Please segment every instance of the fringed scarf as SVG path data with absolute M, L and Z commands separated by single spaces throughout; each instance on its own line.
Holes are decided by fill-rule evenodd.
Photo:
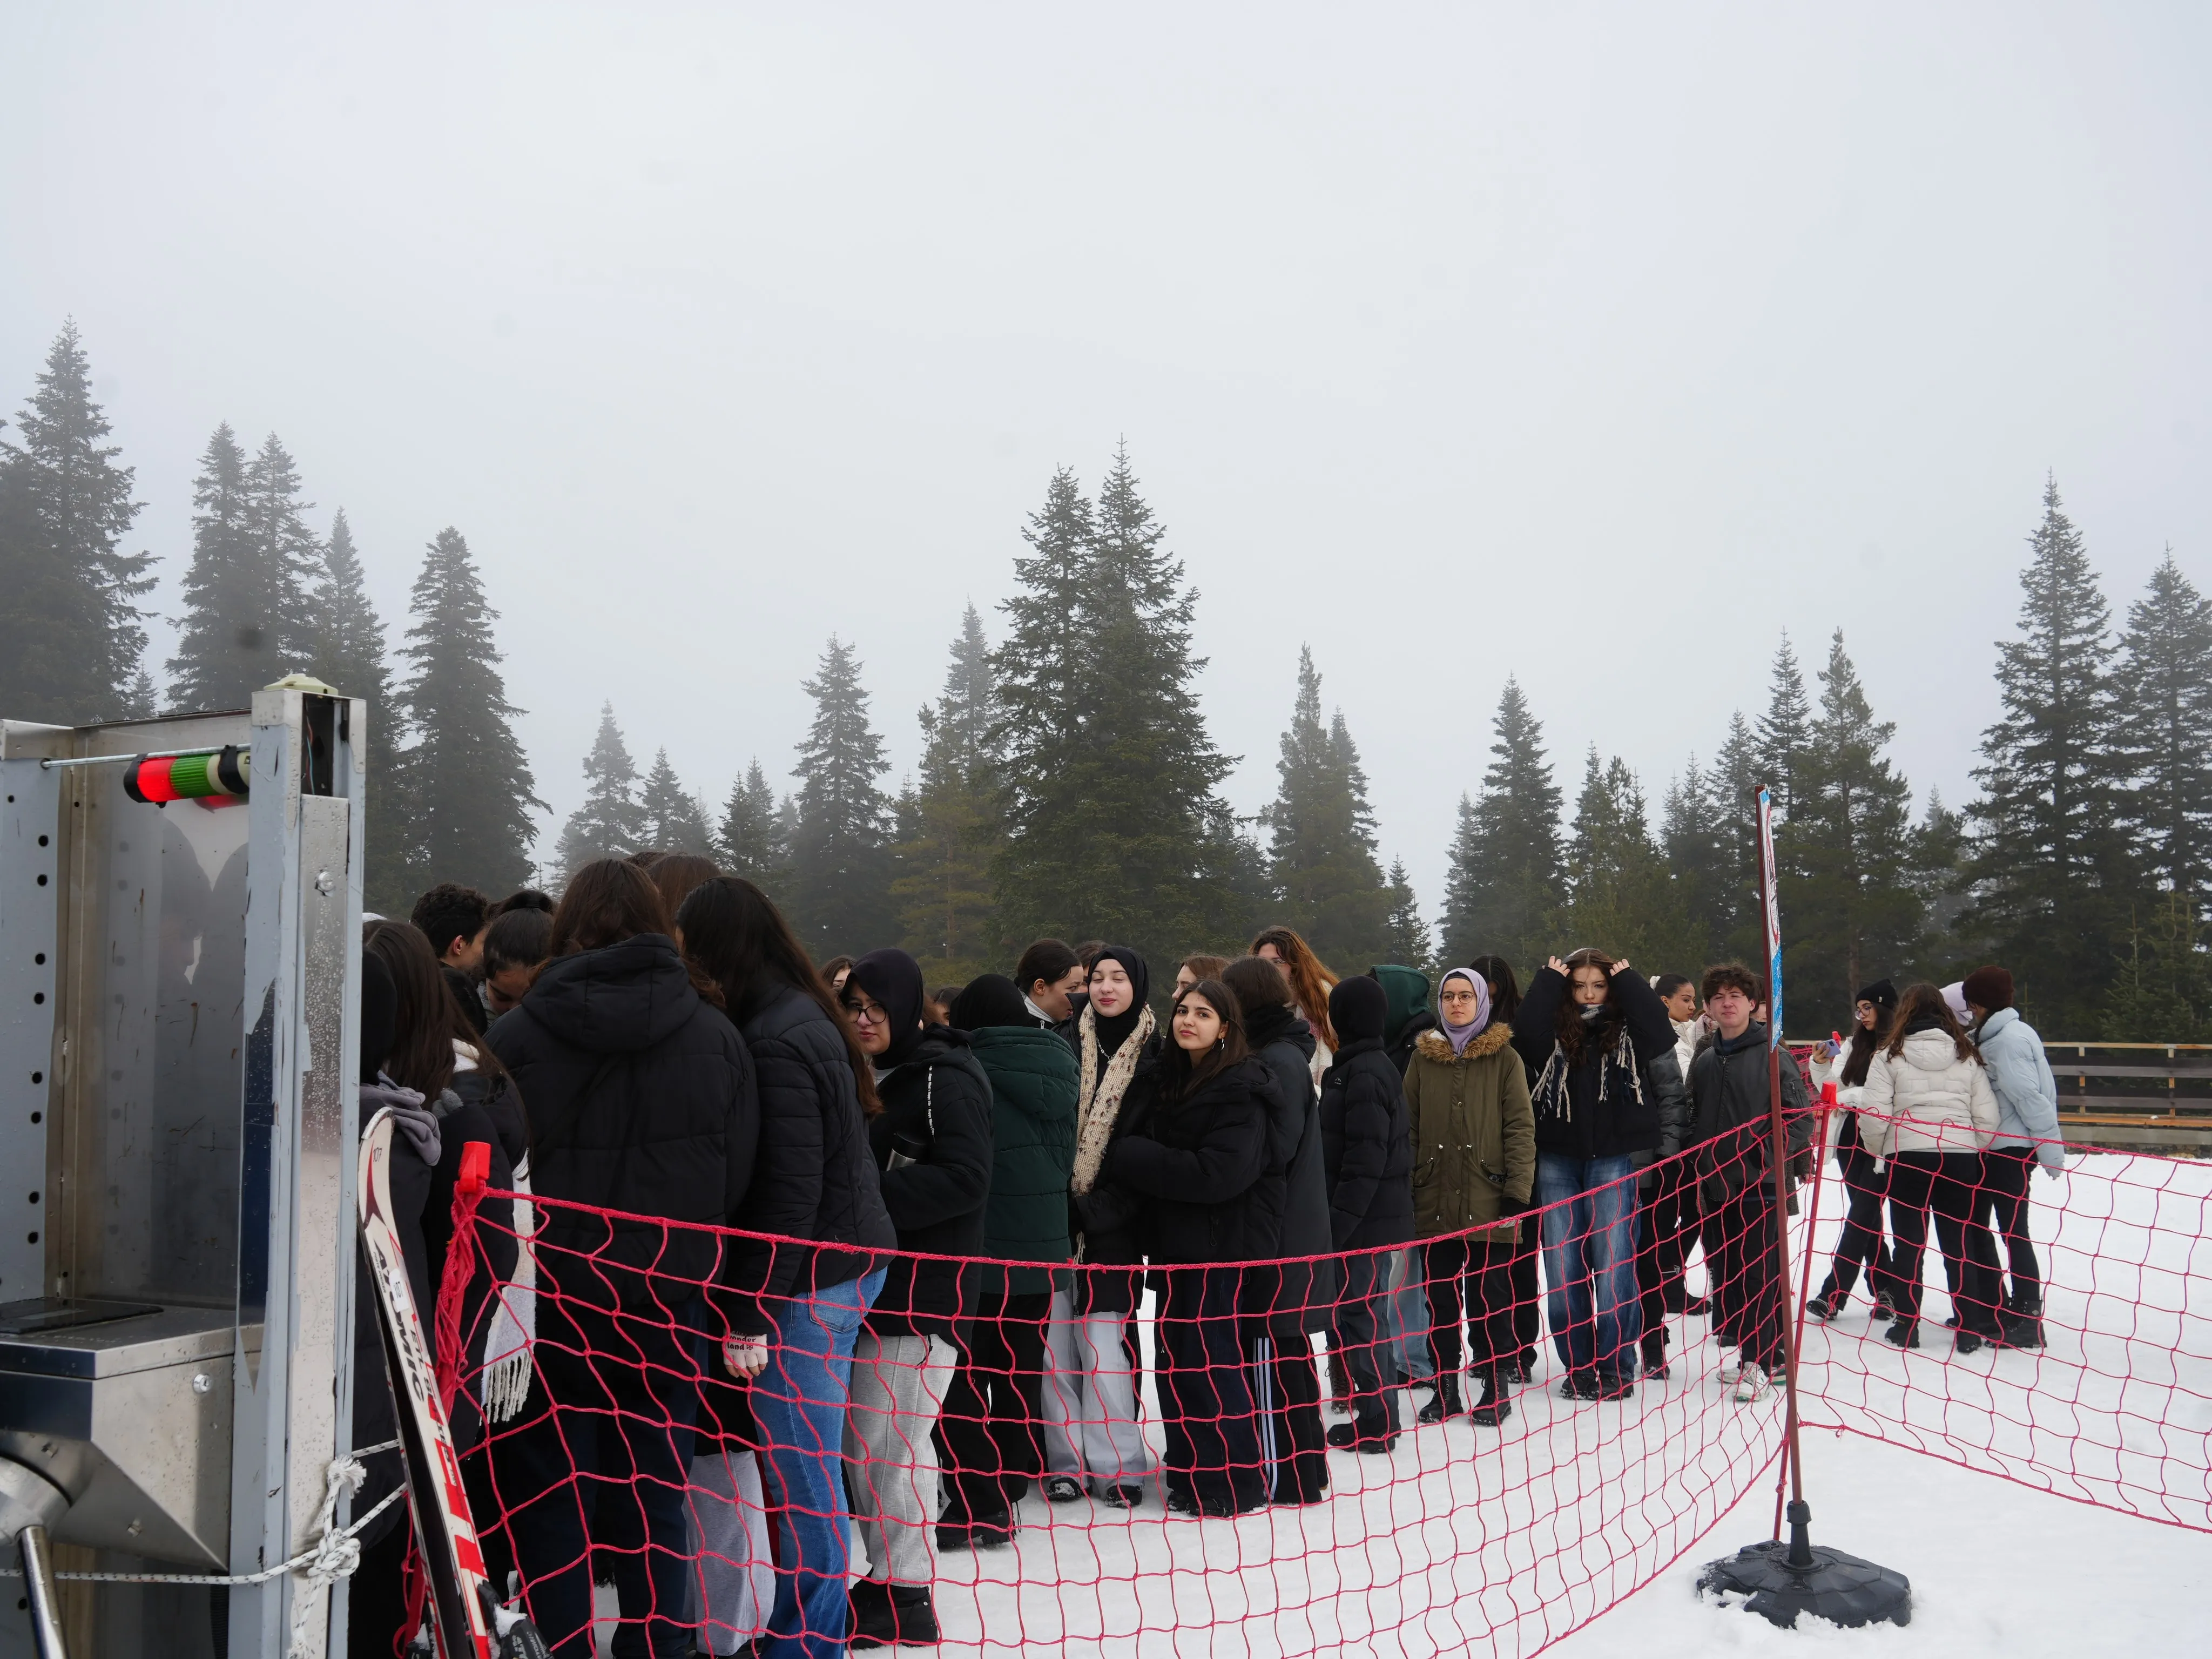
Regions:
M 1600 1058 L 1597 1104 L 1605 1106 L 1616 1089 L 1641 1104 L 1644 1099 L 1643 1080 L 1626 1020 L 1620 1024 L 1615 1038 Z M 1532 1091 L 1532 1103 L 1537 1118 L 1550 1117 L 1561 1121 L 1572 1121 L 1571 1067 L 1562 1045 L 1555 1040 L 1553 1048 Z
M 1095 1007 L 1086 1005 L 1080 1019 L 1079 1118 L 1077 1146 L 1071 1181 L 1072 1191 L 1087 1195 L 1094 1187 L 1118 1116 L 1122 1098 L 1156 1027 L 1154 1014 L 1147 1003 L 1136 1024 L 1113 1054 L 1102 1077 L 1099 1073 Z

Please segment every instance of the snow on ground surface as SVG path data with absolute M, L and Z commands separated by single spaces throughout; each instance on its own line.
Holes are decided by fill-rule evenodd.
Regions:
M 936 1597 L 946 1655 L 1201 1656 L 1527 1656 L 1543 1649 L 1578 1659 L 1700 1654 L 2157 1655 L 2212 1651 L 2204 1610 L 2212 1574 L 2212 1533 L 2138 1518 L 2151 1514 L 2212 1529 L 2212 1164 L 2102 1156 L 2077 1160 L 2062 1182 L 2035 1180 L 2035 1227 L 2050 1286 L 2048 1350 L 1951 1357 L 1942 1261 L 1930 1237 L 1922 1352 L 1908 1355 L 1881 1341 L 1863 1297 L 1831 1328 L 1808 1321 L 1803 1364 L 1807 1486 L 1815 1538 L 1906 1573 L 1916 1590 L 1909 1629 L 1777 1631 L 1754 1614 L 1698 1600 L 1692 1587 L 1700 1565 L 1767 1535 L 1773 1522 L 1781 1400 L 1739 1407 L 1711 1375 L 1722 1358 L 1702 1319 L 1675 1319 L 1672 1376 L 1626 1402 L 1573 1405 L 1558 1398 L 1559 1362 L 1551 1352 L 1501 1432 L 1457 1421 L 1403 1434 L 1389 1457 L 1332 1453 L 1333 1495 L 1319 1505 L 1204 1522 L 1166 1516 L 1157 1487 L 1137 1511 L 1028 1499 L 1012 1547 L 943 1556 Z M 1820 1193 L 1815 1279 L 1832 1246 L 1843 1192 L 1830 1165 Z

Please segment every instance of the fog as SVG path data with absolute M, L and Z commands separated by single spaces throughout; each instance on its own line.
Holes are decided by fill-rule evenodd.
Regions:
M 503 621 L 507 678 L 543 797 L 565 815 L 601 700 L 611 698 L 641 764 L 659 744 L 716 802 L 752 755 L 781 777 L 809 712 L 799 687 L 831 631 L 858 642 L 899 781 L 965 604 L 1004 597 L 1021 525 L 1061 464 L 1093 485 L 1121 440 L 1199 591 L 1205 705 L 1243 811 L 1268 798 L 1303 641 L 1364 753 L 1385 856 L 1402 855 L 1433 915 L 1456 799 L 1478 783 L 1504 677 L 1528 690 L 1571 801 L 1587 744 L 1627 757 L 1656 800 L 1687 752 L 1711 753 L 1733 708 L 1765 704 L 1768 661 L 1785 626 L 1810 669 L 1840 625 L 1914 785 L 1964 797 L 2046 469 L 2087 537 L 2118 617 L 2169 542 L 2200 586 L 2210 579 L 2211 14 L 2201 6 L 1534 7 L 137 7 L 10 1 L 0 15 L 0 397 L 11 416 L 64 317 L 76 318 L 145 508 L 132 542 L 162 556 L 167 615 L 190 552 L 191 475 L 216 422 L 286 441 L 324 528 L 345 507 L 395 636 L 424 543 L 448 523 L 466 534 Z

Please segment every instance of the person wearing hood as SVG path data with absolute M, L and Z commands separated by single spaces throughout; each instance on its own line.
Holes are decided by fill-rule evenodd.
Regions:
M 1388 1333 L 1382 1363 L 1386 1385 L 1433 1388 L 1434 1376 L 1420 1249 L 1417 1245 L 1388 1257 L 1387 1282 L 1382 1289 L 1379 1315 Z M 1402 1080 L 1419 1036 L 1437 1024 L 1428 976 L 1416 969 L 1382 963 L 1370 969 L 1386 994 L 1385 1052 Z
M 987 973 L 964 987 L 951 1007 L 951 1026 L 967 1034 L 992 1090 L 993 1170 L 985 1217 L 983 1255 L 999 1263 L 981 1271 L 975 1316 L 964 1337 L 940 1415 L 939 1437 L 950 1471 L 939 1540 L 946 1547 L 991 1547 L 1012 1537 L 1018 1500 L 1045 1470 L 1042 1434 L 1043 1354 L 1053 1273 L 1070 1255 L 1068 1186 L 1073 1164 L 1079 1088 L 1074 1055 L 1056 1033 L 1036 1026 L 1014 981 Z
M 1421 1423 L 1439 1423 L 1465 1413 L 1480 1426 L 1497 1427 L 1511 1412 L 1503 1367 L 1517 1351 L 1510 1273 L 1519 1213 L 1529 1201 L 1538 1169 L 1535 1131 L 1524 1067 L 1513 1048 L 1511 1024 L 1494 1017 L 1487 981 L 1473 968 L 1447 971 L 1439 986 L 1437 1027 L 1420 1035 L 1403 1082 L 1413 1161 L 1411 1191 L 1414 1231 L 1423 1244 L 1437 1395 L 1419 1413 Z M 1467 1320 L 1468 1376 L 1480 1390 L 1470 1405 L 1462 1395 L 1462 1315 Z
M 742 1224 L 761 1130 L 755 1070 L 738 1030 L 700 994 L 674 941 L 660 893 L 641 869 L 602 859 L 574 872 L 555 915 L 550 958 L 521 1001 L 485 1039 L 532 1107 L 533 1191 L 550 1201 L 532 1242 L 542 1285 L 535 1362 L 547 1408 L 505 1440 L 506 1455 L 495 1464 L 532 1616 L 553 1653 L 565 1659 L 592 1650 L 592 1544 L 608 1547 L 626 1623 L 642 1625 L 641 1650 L 671 1657 L 690 1652 L 694 1632 L 686 1614 L 690 1575 L 684 1491 L 700 1390 L 693 1339 L 708 1331 L 708 1291 L 721 1253 L 712 1227 Z
M 841 997 L 872 1067 L 882 1111 L 868 1125 L 883 1201 L 896 1229 L 899 1249 L 856 1340 L 843 1445 L 853 1515 L 869 1558 L 868 1574 L 852 1586 L 854 1644 L 933 1644 L 939 1638 L 931 1588 L 936 1576 L 935 1536 L 939 1486 L 934 1429 L 980 1280 L 971 1261 L 982 1254 L 994 1157 L 991 1086 L 966 1034 L 929 1021 L 923 970 L 908 952 L 890 947 L 856 958 Z
M 1778 1269 L 1769 1061 L 1770 1029 L 1753 1018 L 1761 987 L 1749 969 L 1733 962 L 1707 969 L 1701 990 L 1717 1030 L 1716 1041 L 1696 1054 L 1691 1073 L 1692 1165 L 1709 1237 L 1720 1246 L 1709 1263 L 1718 1330 L 1736 1340 L 1739 1358 L 1719 1371 L 1739 1404 L 1762 1399 L 1784 1362 L 1787 1291 Z M 1784 1121 L 1784 1159 L 1793 1164 L 1809 1149 L 1814 1127 L 1802 1079 L 1795 1064 L 1784 1062 L 1778 1070 Z
M 1250 1050 L 1273 1076 L 1270 1161 L 1284 1170 L 1285 1197 L 1278 1261 L 1248 1270 L 1243 1292 L 1254 1359 L 1254 1392 L 1258 1403 L 1262 1452 L 1270 1473 L 1273 1502 L 1288 1505 L 1318 1504 L 1327 1493 L 1328 1477 L 1320 1387 L 1310 1336 L 1330 1329 L 1336 1297 L 1336 1278 L 1323 1139 L 1312 1065 L 1316 1038 L 1293 1000 L 1290 983 L 1275 961 L 1255 954 L 1229 962 L 1218 976 L 1235 995 Z
M 1171 1046 L 1131 1086 L 1127 1127 L 1108 1152 L 1103 1187 L 1128 1194 L 1148 1259 L 1164 1282 L 1157 1332 L 1165 1355 L 1156 1372 L 1164 1421 L 1169 1508 L 1180 1514 L 1225 1517 L 1266 1506 L 1270 1498 L 1238 1320 L 1244 1262 L 1271 1260 L 1279 1249 L 1285 1169 L 1275 1155 L 1273 1078 L 1267 1064 L 1248 1053 L 1237 995 L 1218 980 L 1189 987 L 1173 1006 Z
M 1514 1020 L 1515 1048 L 1538 1074 L 1532 1092 L 1539 1153 L 1537 1182 L 1551 1329 L 1569 1375 L 1560 1389 L 1563 1398 L 1615 1401 L 1632 1395 L 1642 1321 L 1635 1263 L 1637 1170 L 1652 1156 L 1670 1158 L 1680 1146 L 1682 1095 L 1652 1075 L 1653 1061 L 1672 1053 L 1676 1038 L 1664 1006 L 1638 974 L 1601 951 L 1584 948 L 1538 972 Z
M 1342 981 L 1330 992 L 1330 1019 L 1340 1043 L 1322 1082 L 1319 1113 L 1333 1248 L 1341 1253 L 1334 1341 L 1343 1354 L 1352 1421 L 1328 1430 L 1328 1445 L 1360 1452 L 1387 1453 L 1396 1444 L 1397 1428 L 1392 1406 L 1396 1377 L 1385 1376 L 1378 1358 L 1378 1311 L 1387 1291 L 1391 1249 L 1413 1238 L 1409 1117 L 1403 1081 L 1386 1048 L 1389 994 L 1376 978 L 1360 976 Z
M 1978 1231 L 1991 1226 L 2004 1242 L 2012 1280 L 1996 1322 L 2007 1346 L 2042 1347 L 2043 1281 L 2030 1227 L 2029 1181 L 2037 1164 L 2052 1179 L 2065 1171 L 2056 1083 L 2039 1034 L 2022 1019 L 2013 1005 L 2014 982 L 2008 969 L 1988 964 L 1966 975 L 1961 989 L 1975 1020 L 1972 1032 L 1984 1061 L 2000 1115 L 1996 1134 L 1985 1155 L 1974 1224 Z
M 1950 1277 L 1957 1328 L 1954 1352 L 1966 1355 L 2002 1336 L 1996 1319 L 2000 1303 L 1998 1268 L 1991 1236 L 1973 1222 L 1985 1148 L 2000 1124 L 1999 1109 L 1983 1059 L 1953 1014 L 1944 992 L 1923 982 L 1904 992 L 1890 1033 L 1870 1063 L 1862 1104 L 1862 1133 L 1871 1121 L 1870 1150 L 1887 1164 L 1887 1190 L 1896 1242 L 1893 1292 L 1897 1318 L 1885 1336 L 1901 1348 L 1917 1348 L 1928 1212 L 1932 1208 Z
M 1079 1089 L 1075 1146 L 1068 1189 L 1076 1270 L 1067 1290 L 1053 1291 L 1043 1397 L 1047 1467 L 1044 1492 L 1054 1504 L 1079 1501 L 1087 1485 L 1110 1507 L 1135 1507 L 1154 1466 L 1138 1413 L 1138 1377 L 1127 1335 L 1137 1304 L 1142 1247 L 1133 1208 L 1100 1179 L 1110 1149 L 1121 1131 L 1132 1083 L 1160 1054 L 1157 1020 L 1148 1003 L 1149 972 L 1142 955 L 1125 947 L 1105 944 L 1092 954 L 1081 1008 L 1060 1032 L 1077 1055 Z
M 736 1225 L 747 1236 L 726 1240 L 725 1276 L 731 1288 L 719 1368 L 702 1392 L 702 1405 L 719 1432 L 714 1455 L 694 1462 L 691 1499 L 704 1540 L 697 1567 L 702 1644 L 728 1654 L 755 1636 L 762 1659 L 828 1659 L 844 1652 L 849 1620 L 849 1527 L 841 1456 L 853 1353 L 861 1323 L 887 1277 L 881 1253 L 895 1249 L 897 1237 L 883 1200 L 866 1123 L 880 1109 L 871 1065 L 846 1014 L 781 912 L 751 881 L 726 875 L 702 884 L 686 897 L 677 920 L 691 967 L 720 991 L 758 1069 L 762 1123 L 757 1178 Z M 778 1540 L 766 1629 L 745 1617 L 760 1553 L 748 1545 L 760 1504 L 746 1501 L 755 1448 L 764 1486 L 774 1494 Z
M 1893 1318 L 1891 1253 L 1884 1244 L 1883 1200 L 1885 1182 L 1860 1126 L 1858 1113 L 1873 1058 L 1887 1036 L 1899 1000 L 1893 984 L 1886 978 L 1862 988 L 1855 998 L 1852 1036 L 1841 1055 L 1816 1053 L 1810 1067 L 1815 1086 L 1835 1081 L 1840 1110 L 1835 1139 L 1835 1157 L 1845 1186 L 1847 1208 L 1828 1273 L 1807 1310 L 1826 1322 L 1841 1316 L 1863 1268 L 1866 1273 L 1877 1322 Z

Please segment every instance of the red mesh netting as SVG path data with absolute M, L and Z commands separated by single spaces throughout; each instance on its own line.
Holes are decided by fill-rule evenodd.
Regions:
M 1826 1321 L 1805 1317 L 1800 1297 L 1822 1290 L 1850 1206 L 1833 1158 L 1791 1200 L 1789 1293 L 1782 1292 L 1759 1145 L 1737 1167 L 1708 1147 L 1479 1234 L 1328 1261 L 1332 1292 L 1286 1293 L 1313 1267 L 1186 1266 L 1150 1272 L 1065 1267 L 1006 1279 L 1003 1265 L 920 1257 L 957 1273 L 970 1316 L 957 1331 L 875 1330 L 861 1318 L 874 1278 L 816 1289 L 771 1309 L 765 1372 L 740 1384 L 725 1364 L 724 1338 L 759 1315 L 722 1277 L 728 1233 L 532 1200 L 526 1286 L 463 1293 L 476 1257 L 459 1227 L 438 1323 L 464 1401 L 495 1402 L 464 1460 L 479 1529 L 499 1580 L 511 1569 L 556 1654 L 586 1654 L 593 1580 L 613 1583 L 628 1634 L 616 1650 L 732 1652 L 766 1632 L 766 1653 L 835 1652 L 849 1616 L 918 1620 L 911 1597 L 849 1578 L 927 1588 L 944 1648 L 1004 1653 L 1533 1654 L 1654 1578 L 1772 1472 L 1784 1440 L 1781 1393 L 1718 1378 L 1724 1361 L 1755 1357 L 1778 1370 L 1786 1328 L 1802 1343 L 1801 1404 L 1808 1429 L 1848 1430 L 2126 1512 L 2212 1531 L 2212 1296 L 2203 1243 L 2212 1169 L 2148 1157 L 2088 1156 L 2030 1191 L 2044 1346 L 2007 1299 L 2025 1264 L 1994 1289 L 1963 1243 L 1960 1305 L 2001 1340 L 1954 1357 L 1943 1249 L 1929 1225 L 1917 1352 L 1893 1346 L 1869 1316 L 1871 1289 L 1904 1297 L 1893 1255 Z M 1508 1411 L 1419 1425 L 1439 1363 L 1467 1407 Z M 544 1241 L 555 1210 L 596 1231 L 577 1249 Z M 474 1227 L 506 1226 L 511 1195 L 489 1193 Z M 1973 1212 L 1981 1195 L 1943 1191 L 1942 1205 Z M 1328 1429 L 1375 1449 L 1323 1448 Z M 1932 1183 L 1907 1174 L 1905 1209 Z

